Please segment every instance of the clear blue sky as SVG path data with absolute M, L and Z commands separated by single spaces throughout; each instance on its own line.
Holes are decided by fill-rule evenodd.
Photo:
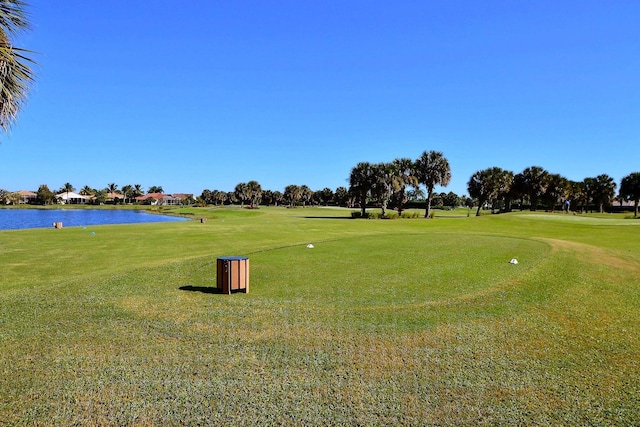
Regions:
M 360 161 L 385 162 L 401 157 L 417 158 L 425 150 L 441 150 L 451 163 L 452 181 L 444 190 L 465 194 L 467 180 L 475 171 L 496 165 L 516 173 L 533 164 L 575 180 L 606 173 L 616 180 L 640 168 L 640 1 L 506 1 L 251 0 L 155 0 L 67 1 L 29 0 L 33 30 L 17 39 L 18 45 L 38 52 L 38 78 L 26 107 L 9 137 L 3 137 L 0 146 L 0 188 L 36 190 L 43 182 L 55 191 L 68 181 L 76 187 L 104 188 L 108 183 L 162 186 L 166 192 L 201 193 L 203 189 L 232 191 L 237 183 L 256 179 L 264 189 L 283 190 L 287 184 L 307 185 L 314 190 L 348 185 L 349 170 Z

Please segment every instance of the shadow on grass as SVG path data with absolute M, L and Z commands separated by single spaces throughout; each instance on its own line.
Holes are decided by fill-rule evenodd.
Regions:
M 222 294 L 222 289 L 215 287 L 198 286 L 186 285 L 187 286 L 183 286 L 179 287 L 179 290 L 195 292 L 199 292 L 209 294 Z

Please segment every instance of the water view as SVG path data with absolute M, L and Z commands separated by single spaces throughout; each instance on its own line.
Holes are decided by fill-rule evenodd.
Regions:
M 123 224 L 157 222 L 166 222 L 184 221 L 188 219 L 164 215 L 152 214 L 139 210 L 125 210 L 77 209 L 62 209 L 58 210 L 42 209 L 0 209 L 0 230 L 36 228 L 52 228 L 54 222 L 62 222 L 63 227 L 84 226 L 112 224 Z

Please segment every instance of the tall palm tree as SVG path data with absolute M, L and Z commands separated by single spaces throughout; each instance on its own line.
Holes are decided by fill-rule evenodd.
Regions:
M 248 188 L 247 183 L 241 182 L 236 185 L 234 189 L 234 195 L 239 202 L 240 200 L 241 207 L 245 206 L 244 205 L 244 201 L 248 199 Z
M 15 47 L 11 38 L 23 31 L 29 29 L 29 24 L 25 10 L 27 5 L 23 0 L 0 0 L 0 127 L 5 133 L 9 131 L 12 125 L 16 120 L 19 112 L 26 102 L 29 88 L 34 79 L 35 74 L 32 67 L 36 63 L 26 55 L 31 52 Z
M 86 185 L 80 190 L 80 194 L 85 196 L 89 196 L 94 194 L 95 192 L 96 191 L 87 185 Z
M 502 170 L 497 167 L 476 171 L 471 177 L 467 184 L 467 189 L 471 198 L 477 199 L 478 204 L 476 216 L 480 216 L 480 211 L 483 205 L 492 199 L 496 193 L 494 176 Z
M 75 189 L 71 183 L 68 182 L 64 184 L 59 191 L 60 193 L 65 192 L 67 197 L 66 199 L 66 203 L 69 203 L 69 193 L 75 191 Z
M 604 205 L 610 205 L 615 195 L 615 191 L 617 186 L 613 178 L 606 174 L 601 174 L 595 178 L 596 183 L 594 195 L 594 201 L 597 203 L 600 213 L 604 213 Z
M 555 210 L 556 205 L 561 204 L 567 198 L 569 191 L 569 183 L 567 179 L 558 174 L 548 174 L 545 192 L 543 196 L 546 201 L 551 212 Z
M 248 199 L 249 199 L 251 208 L 256 208 L 262 196 L 262 190 L 261 186 L 258 181 L 252 180 L 246 183 L 246 188 Z
M 133 187 L 133 197 L 135 198 L 144 195 L 144 191 L 141 184 L 134 184 Z
M 355 195 L 360 202 L 361 212 L 361 217 L 366 218 L 366 204 L 374 179 L 374 166 L 368 162 L 361 162 L 352 168 L 349 179 L 349 192 Z
M 295 206 L 296 202 L 301 199 L 302 195 L 302 191 L 300 186 L 292 184 L 285 187 L 283 195 L 285 199 L 289 201 L 289 206 L 291 207 Z
M 133 186 L 131 185 L 126 185 L 122 187 L 121 191 L 124 197 L 125 203 L 128 203 L 130 200 L 132 196 L 133 192 Z
M 303 203 L 303 207 L 306 207 L 306 204 L 311 202 L 313 195 L 314 192 L 306 185 L 301 185 L 300 188 L 300 199 L 301 199 Z
M 430 218 L 431 200 L 435 185 L 439 185 L 445 187 L 450 183 L 451 175 L 450 166 L 448 160 L 444 157 L 442 152 L 432 151 L 424 151 L 420 158 L 415 161 L 415 174 L 418 178 L 418 182 L 425 185 L 426 189 L 426 201 L 425 218 Z
M 415 165 L 412 159 L 406 158 L 399 158 L 392 161 L 394 167 L 396 172 L 396 176 L 400 179 L 397 182 L 397 188 L 394 193 L 394 199 L 399 215 L 401 215 L 404 209 L 404 205 L 409 201 L 410 193 L 407 191 L 408 187 L 417 188 L 419 184 L 418 180 L 414 173 L 415 171 Z
M 373 178 L 371 190 L 372 195 L 377 199 L 381 206 L 382 213 L 382 217 L 386 217 L 386 210 L 389 202 L 393 196 L 394 192 L 398 191 L 402 183 L 402 179 L 397 169 L 393 163 L 380 163 L 372 166 L 373 168 Z
M 624 200 L 633 201 L 634 203 L 634 216 L 637 217 L 638 215 L 638 208 L 640 200 L 640 172 L 635 172 L 626 176 L 621 180 L 620 191 L 620 198 Z
M 549 172 L 538 166 L 532 166 L 525 169 L 521 174 L 521 184 L 523 187 L 525 193 L 529 198 L 531 211 L 535 211 L 538 204 L 539 200 L 545 192 L 548 181 Z

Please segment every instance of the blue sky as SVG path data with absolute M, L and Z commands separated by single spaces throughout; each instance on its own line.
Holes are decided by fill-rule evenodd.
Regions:
M 264 189 L 281 190 L 288 184 L 307 185 L 314 190 L 347 186 L 350 169 L 360 161 L 385 162 L 401 157 L 418 158 L 424 150 L 441 150 L 451 165 L 452 181 L 444 190 L 465 194 L 467 181 L 475 171 L 494 166 L 518 172 L 533 164 L 575 180 L 606 173 L 618 180 L 640 167 L 640 2 L 633 0 L 605 1 L 472 1 L 284 0 L 262 1 L 222 0 L 144 1 L 30 0 L 32 31 L 17 38 L 16 45 L 37 51 L 38 77 L 27 105 L 10 135 L 0 138 L 0 187 L 8 190 L 35 189 L 44 182 L 54 191 L 66 183 L 103 189 L 108 183 L 162 186 L 166 192 L 201 193 L 204 189 L 232 191 L 237 183 L 256 179 Z

